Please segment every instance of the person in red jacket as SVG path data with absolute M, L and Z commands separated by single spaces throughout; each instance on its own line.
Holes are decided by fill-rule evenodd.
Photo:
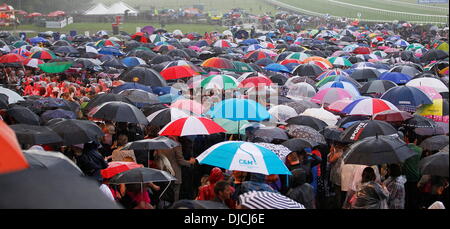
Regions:
M 200 187 L 198 197 L 195 199 L 200 200 L 212 200 L 215 198 L 214 189 L 215 184 L 219 181 L 224 180 L 224 176 L 220 168 L 216 167 L 211 170 L 209 178 L 209 184 L 204 186 Z

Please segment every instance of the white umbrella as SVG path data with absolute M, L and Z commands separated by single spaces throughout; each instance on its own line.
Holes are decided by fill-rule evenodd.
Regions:
M 335 126 L 338 120 L 338 117 L 340 116 L 337 116 L 326 110 L 322 108 L 310 108 L 304 111 L 301 115 L 313 117 L 321 120 L 325 122 L 329 126 Z
M 424 86 L 431 87 L 433 88 L 440 93 L 443 92 L 449 92 L 449 90 L 447 86 L 441 81 L 439 79 L 428 77 L 422 77 L 424 78 L 420 78 L 414 79 L 410 81 L 405 85 L 408 86 L 417 87 Z
M 2 87 L 0 87 L 0 94 L 4 94 L 8 96 L 8 102 L 9 104 L 16 103 L 19 101 L 24 101 L 25 99 L 17 93 L 16 92 L 6 88 Z
M 292 117 L 294 117 L 298 115 L 294 108 L 290 107 L 286 105 L 278 105 L 269 109 L 269 111 L 268 111 L 272 117 L 272 118 L 277 119 L 273 121 L 285 122 L 288 119 Z

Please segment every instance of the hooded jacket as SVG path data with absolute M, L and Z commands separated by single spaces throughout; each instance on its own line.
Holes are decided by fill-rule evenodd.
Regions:
M 305 170 L 301 168 L 300 169 L 296 169 L 292 171 L 292 186 L 287 193 L 286 196 L 302 204 L 308 209 L 315 209 L 315 196 L 313 186 L 306 182 L 307 180 L 307 174 Z
M 197 199 L 198 200 L 214 200 L 215 196 L 214 190 L 215 184 L 219 181 L 224 179 L 224 176 L 220 168 L 216 167 L 211 170 L 210 175 L 208 179 L 210 184 L 200 187 L 199 193 Z
M 94 143 L 85 143 L 83 148 L 83 152 L 81 156 L 77 156 L 76 158 L 77 164 L 82 171 L 88 176 L 90 176 L 94 178 L 100 182 L 102 181 L 102 177 L 100 173 L 100 170 L 105 169 L 109 166 L 108 165 L 101 154 L 99 153 L 97 149 L 98 147 L 98 143 L 92 142 Z

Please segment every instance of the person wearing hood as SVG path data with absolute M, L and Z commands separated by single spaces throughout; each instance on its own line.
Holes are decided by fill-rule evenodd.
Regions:
M 102 183 L 103 179 L 100 173 L 101 169 L 106 169 L 108 166 L 107 162 L 104 160 L 103 156 L 99 153 L 98 148 L 99 144 L 95 142 L 85 143 L 83 146 L 81 155 L 77 153 L 75 156 L 77 164 L 84 174 L 95 179 Z
M 405 189 L 406 177 L 401 175 L 401 169 L 399 165 L 397 164 L 391 164 L 388 168 L 388 172 L 389 176 L 383 183 L 386 187 L 390 194 L 388 199 L 388 203 L 389 209 L 404 209 L 405 207 Z
M 277 192 L 271 186 L 266 183 L 266 175 L 262 174 L 255 173 L 251 173 L 250 178 L 250 180 L 242 183 L 239 195 L 247 192 L 254 191 L 260 191 Z
M 293 174 L 292 180 L 291 187 L 287 193 L 286 196 L 305 206 L 305 208 L 310 209 L 316 209 L 315 200 L 315 196 L 313 186 L 306 182 L 307 176 L 307 174 L 305 170 L 301 168 L 292 171 L 292 176 Z
M 212 200 L 215 198 L 214 189 L 215 184 L 219 181 L 224 180 L 224 176 L 221 169 L 217 167 L 214 167 L 211 171 L 208 180 L 209 184 L 203 186 L 199 188 L 199 193 L 196 199 L 199 200 Z

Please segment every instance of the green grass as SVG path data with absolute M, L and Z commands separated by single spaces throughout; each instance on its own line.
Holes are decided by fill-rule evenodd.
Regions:
M 52 31 L 56 32 L 67 33 L 72 30 L 76 30 L 80 34 L 84 34 L 85 31 L 89 31 L 91 34 L 96 32 L 100 30 L 112 31 L 111 23 L 75 23 L 65 27 L 61 29 L 52 29 L 30 25 L 21 25 L 17 27 L 15 31 L 35 31 L 36 33 L 30 33 L 30 35 L 35 35 L 38 32 Z M 228 28 L 225 27 L 212 25 L 196 24 L 168 24 L 165 28 L 166 30 L 171 32 L 174 30 L 178 29 L 185 33 L 190 32 L 196 32 L 202 34 L 206 32 L 217 31 L 222 32 Z M 144 23 L 125 23 L 120 26 L 120 30 L 133 34 L 136 32 L 136 27 L 143 27 L 147 25 L 151 25 L 156 28 L 160 28 L 160 24 Z M 9 28 L 12 30 L 14 28 Z
M 357 0 L 340 0 L 338 1 L 357 5 L 375 8 L 395 11 L 413 13 L 423 14 L 438 15 L 446 15 L 449 13 L 448 12 L 441 10 L 437 10 L 432 8 L 420 7 L 413 5 L 401 4 L 393 2 L 384 1 L 376 0 L 363 0 L 365 1 Z

